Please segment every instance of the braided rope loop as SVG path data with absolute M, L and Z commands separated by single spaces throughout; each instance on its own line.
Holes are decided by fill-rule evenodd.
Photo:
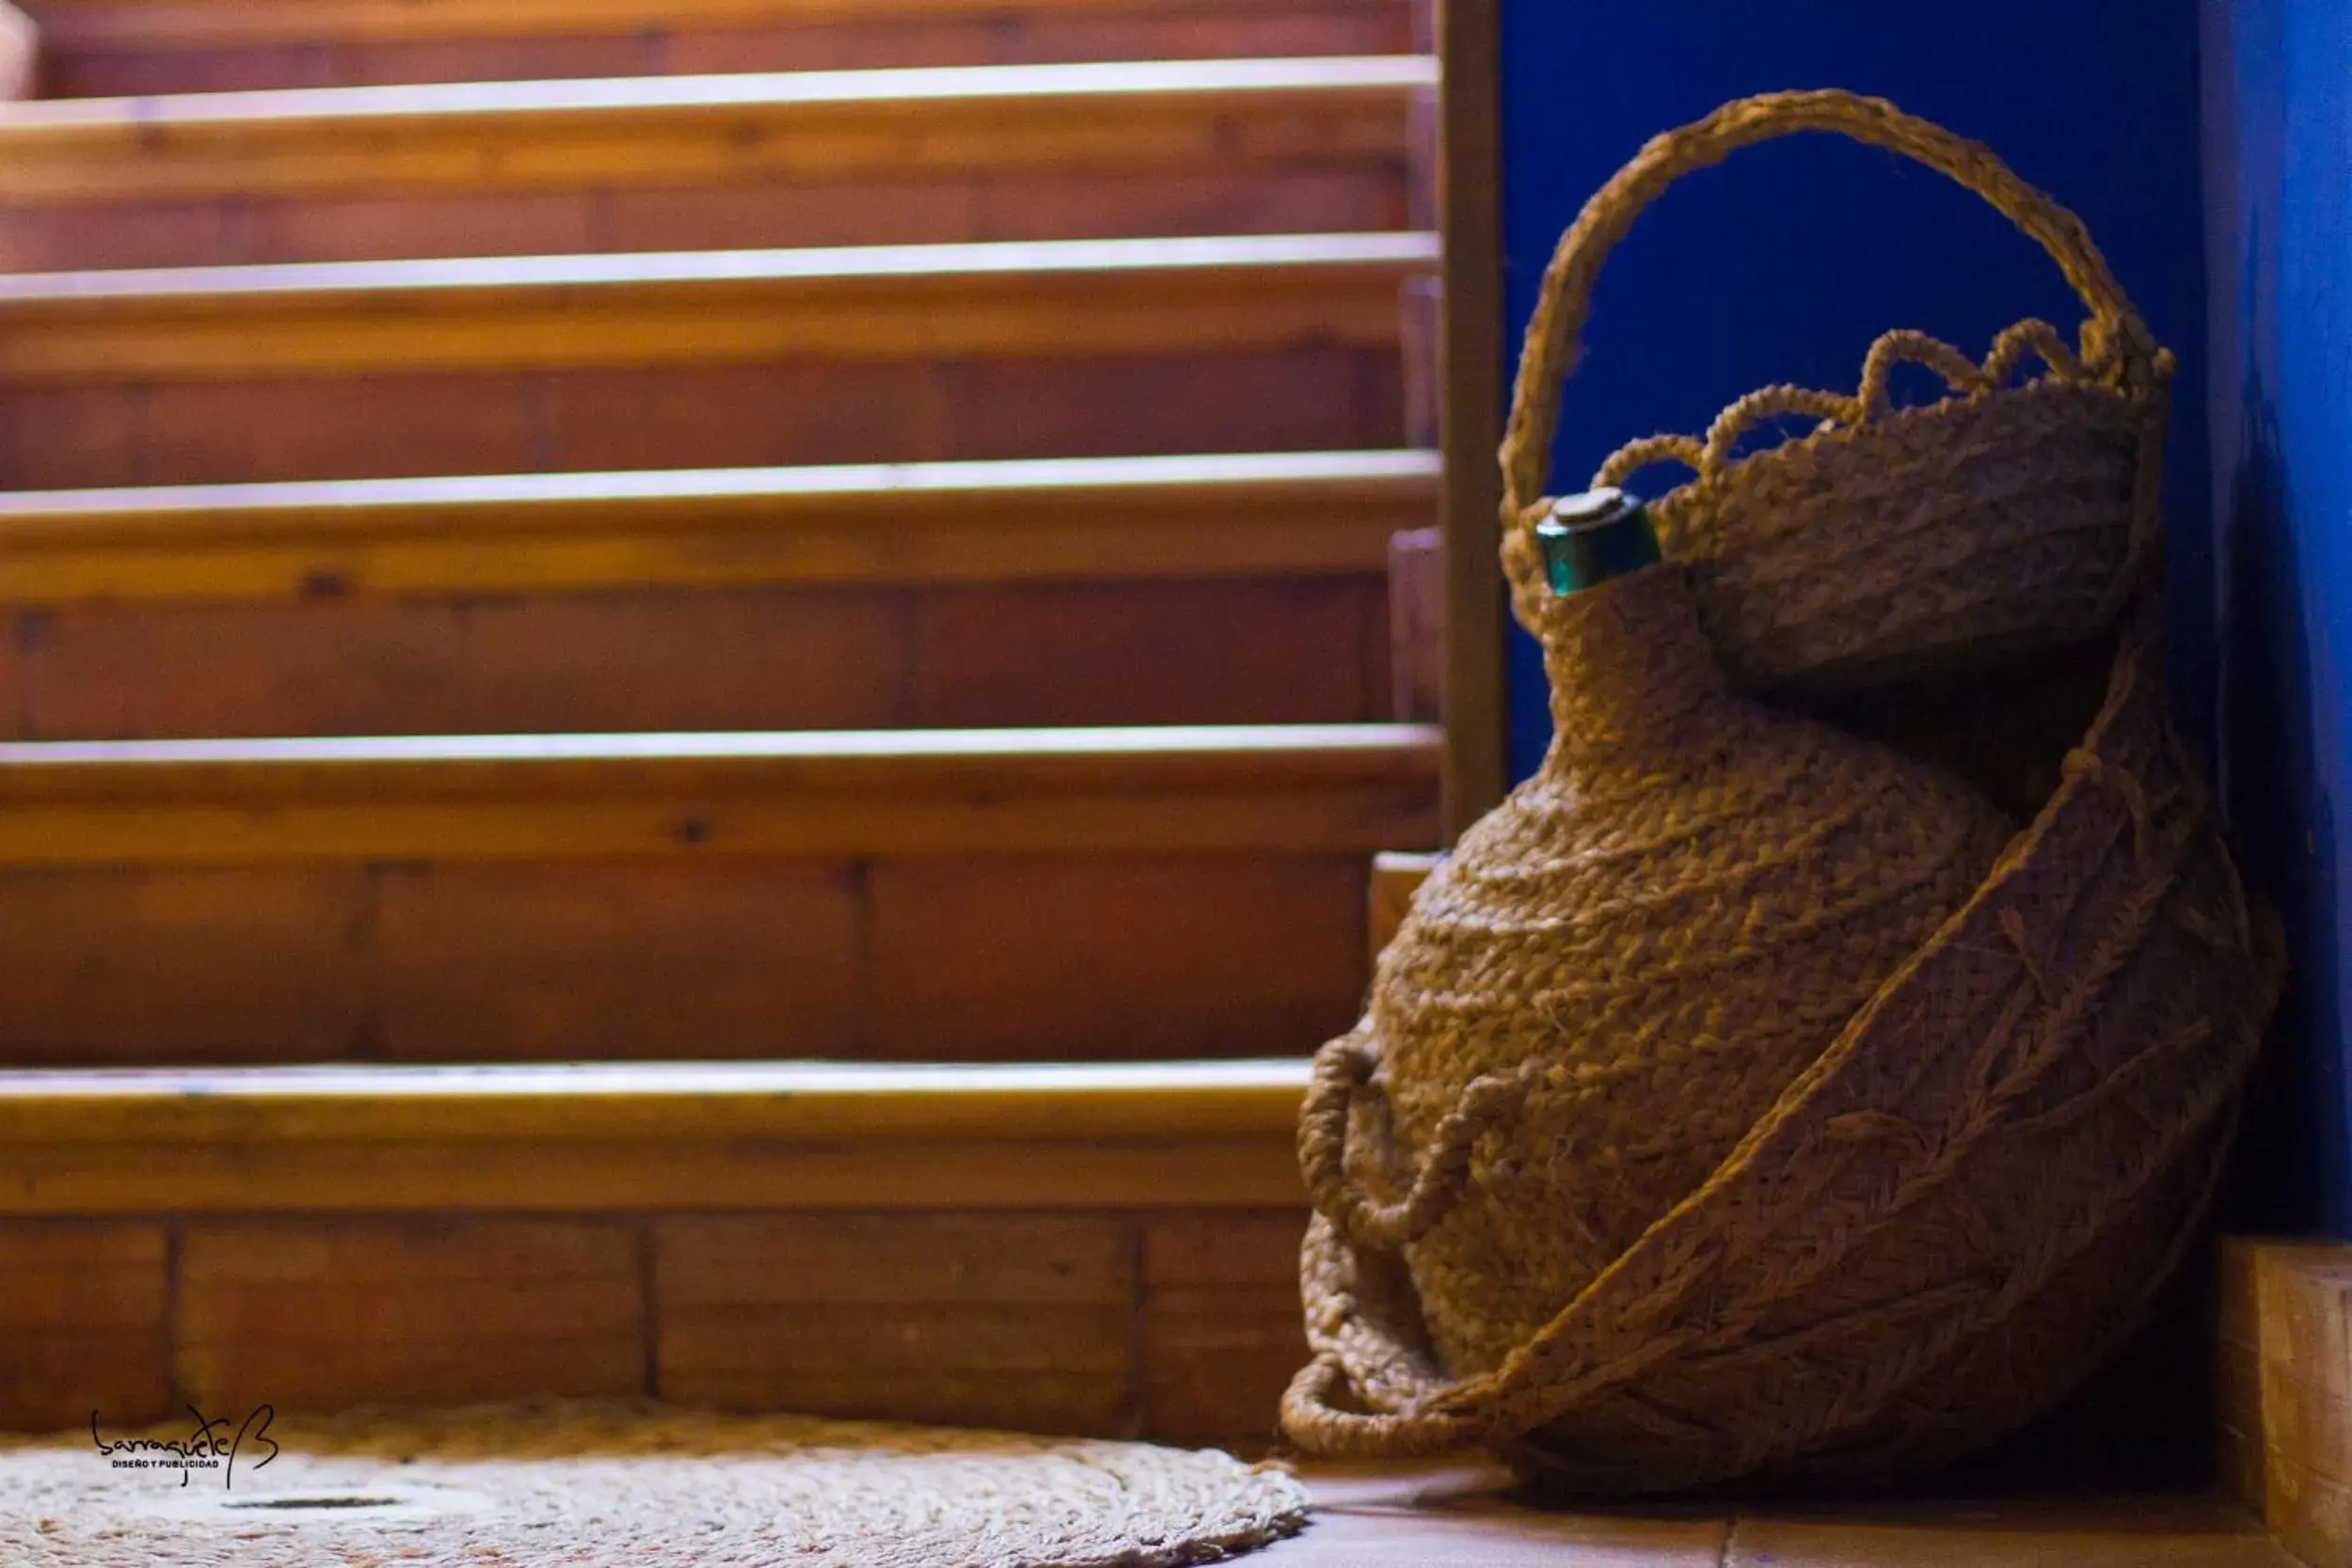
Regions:
M 1834 133 L 1912 158 L 1974 191 L 2043 247 L 2088 308 L 2079 363 L 2136 385 L 2161 375 L 2155 344 L 2079 218 L 2022 179 L 1986 147 L 1904 113 L 1883 100 L 1828 89 L 1763 95 L 1735 102 L 1698 120 L 1653 138 L 1587 202 L 1551 257 L 1528 326 L 1501 458 L 1504 481 L 1502 560 L 1518 618 L 1533 630 L 1546 588 L 1533 530 L 1542 512 L 1564 384 L 1602 264 L 1643 211 L 1675 182 L 1743 148 L 1806 132 Z M 1604 473 L 1613 480 L 1659 458 L 1723 462 L 1744 429 L 1773 413 L 1801 412 L 1841 422 L 1864 420 L 1883 402 L 1885 356 L 1915 357 L 1946 372 L 1957 387 L 1974 388 L 1984 372 L 1961 374 L 1955 351 L 1907 333 L 1897 345 L 1872 351 L 1876 376 L 1866 370 L 1864 396 L 1854 399 L 1794 388 L 1770 388 L 1737 405 L 1766 400 L 1727 426 L 1723 420 L 1697 452 L 1686 442 L 1645 441 L 1640 462 L 1613 461 Z M 2044 327 L 2026 343 L 2005 345 L 1994 363 L 2007 367 L 2026 345 L 2056 363 L 2066 351 Z

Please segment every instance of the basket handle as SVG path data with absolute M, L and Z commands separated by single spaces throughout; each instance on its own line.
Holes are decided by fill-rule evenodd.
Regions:
M 1761 95 L 1730 103 L 1699 120 L 1654 137 L 1590 198 L 1563 237 L 1544 276 L 1525 340 L 1501 457 L 1504 481 L 1502 561 L 1520 619 L 1533 626 L 1542 598 L 1543 570 L 1534 531 L 1539 499 L 1548 482 L 1563 385 L 1602 262 L 1645 208 L 1681 176 L 1713 165 L 1743 147 L 1810 131 L 1832 132 L 1908 156 L 1976 192 L 2043 247 L 2090 311 L 2082 339 L 2085 360 L 2104 364 L 2112 356 L 2153 366 L 2154 342 L 2078 217 L 2021 179 L 1986 147 L 1900 111 L 1885 101 L 1833 88 Z
M 1431 1411 L 1399 1414 L 1367 1413 L 1342 1408 L 1335 1397 L 1347 1382 L 1347 1373 L 1338 1354 L 1327 1352 L 1318 1354 L 1292 1379 L 1279 1403 L 1282 1431 L 1311 1452 L 1325 1457 L 1387 1460 L 1433 1457 L 1477 1446 L 1486 1434 L 1488 1423 L 1475 1417 Z
M 1541 1075 L 1542 1063 L 1531 1062 L 1516 1072 L 1486 1075 L 1472 1081 L 1429 1138 L 1431 1152 L 1404 1198 L 1382 1205 L 1363 1193 L 1349 1176 L 1347 1151 L 1352 1113 L 1358 1100 L 1378 1094 L 1372 1082 L 1378 1057 L 1360 1033 L 1330 1041 L 1316 1053 L 1299 1125 L 1298 1144 L 1301 1166 L 1312 1205 L 1330 1223 L 1343 1240 L 1369 1250 L 1393 1251 L 1422 1240 L 1456 1206 L 1469 1188 L 1473 1151 L 1481 1134 L 1516 1119 Z

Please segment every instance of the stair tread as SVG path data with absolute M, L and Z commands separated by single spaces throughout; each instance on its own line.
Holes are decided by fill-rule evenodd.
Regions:
M 1263 768 L 1287 763 L 1318 769 L 1344 760 L 1362 770 L 1419 773 L 1441 733 L 1436 726 L 1390 723 L 1319 725 L 1147 726 L 821 732 L 311 736 L 98 741 L 0 742 L 0 773 L 55 769 L 61 787 L 69 773 L 204 770 L 224 784 L 252 779 L 278 767 L 370 768 L 388 782 L 412 771 L 448 767 L 552 764 L 783 764 L 813 784 L 837 777 L 863 779 L 880 768 L 900 774 L 932 765 L 963 775 L 966 764 L 992 765 L 1007 778 L 1083 776 L 1095 769 L 1152 762 L 1264 777 Z
M 441 477 L 0 493 L 0 598 L 19 603 L 558 588 L 1062 580 L 1382 572 L 1391 533 L 1421 523 L 1437 501 L 1441 467 L 1435 451 L 1380 451 Z
M 1435 234 L 1401 231 L 1348 234 L 1289 234 L 995 242 L 512 257 L 437 258 L 13 274 L 0 275 L 0 312 L 10 314 L 114 302 L 275 310 L 309 298 L 381 307 L 401 295 L 566 290 L 583 291 L 934 280 L 950 283 L 971 278 L 1223 272 L 1305 274 L 1334 269 L 1425 269 L 1438 259 Z
M 0 754 L 0 864 L 245 863 L 286 861 L 501 860 L 660 855 L 832 856 L 1087 852 L 1354 854 L 1432 842 L 1443 733 L 1433 725 L 1356 724 L 769 733 L 318 737 L 5 743 Z
M 951 1203 L 961 1209 L 1294 1205 L 1300 1201 L 1293 1142 L 1309 1067 L 1297 1060 L 876 1068 L 836 1063 L 628 1063 L 503 1068 L 388 1067 L 0 1071 L 0 1138 L 10 1180 L 0 1181 L 0 1212 L 35 1213 L 128 1206 L 142 1210 L 441 1208 L 887 1207 Z M 91 1159 L 90 1148 L 139 1148 L 137 1160 Z
M 97 300 L 186 300 L 225 305 L 255 294 L 275 305 L 290 295 L 365 295 L 472 290 L 583 289 L 968 277 L 1074 274 L 1417 266 L 1438 260 L 1436 236 L 1419 231 L 1350 234 L 1293 234 L 995 242 L 515 257 L 442 258 L 0 275 L 0 309 Z
M 1165 95 L 1209 99 L 1303 93 L 1317 97 L 1368 90 L 1386 102 L 1401 89 L 1437 85 L 1433 56 L 1406 55 L 1094 62 L 727 73 L 264 89 L 14 102 L 0 107 L 0 143 L 14 158 L 85 143 L 140 154 L 201 142 L 202 135 L 292 122 L 313 134 L 380 127 L 385 122 L 554 122 L 583 116 L 592 123 L 638 112 L 860 105 L 921 118 L 947 105 L 980 114 L 1000 112 L 1017 102 L 1066 100 L 1093 112 L 1111 112 L 1121 101 Z
M 963 505 L 975 498 L 1016 496 L 1028 502 L 1117 491 L 1227 492 L 1350 483 L 1393 483 L 1417 489 L 1442 472 L 1438 452 L 1411 450 L 1196 454 L 1084 458 L 442 476 L 0 492 L 0 528 L 10 545 L 87 536 L 91 530 L 151 520 L 177 531 L 191 518 L 259 532 L 368 530 L 402 526 L 466 526 L 481 512 L 548 527 L 570 526 L 574 513 L 617 506 L 637 513 L 680 511 L 713 503 L 742 502 L 772 516 L 775 505 L 832 509 L 850 501 L 889 510 Z
M 73 382 L 755 361 L 787 357 L 895 361 L 1012 355 L 1064 357 L 1214 349 L 1224 354 L 1325 342 L 1388 349 L 1399 340 L 1398 290 L 1435 265 L 1438 242 L 1421 232 L 1031 242 L 325 262 L 0 276 L 0 379 Z
M 948 1130 L 1076 1141 L 1106 1132 L 1111 1119 L 1130 1131 L 1167 1133 L 1211 1129 L 1239 1134 L 1293 1130 L 1310 1069 L 1298 1057 L 1183 1062 L 901 1064 L 816 1060 L 440 1065 L 315 1064 L 252 1068 L 0 1069 L 0 1128 L 53 1137 L 102 1134 L 143 1116 L 156 1139 L 206 1135 L 230 1122 L 244 1134 L 298 1138 L 326 1132 L 486 1137 L 541 1127 L 549 1136 L 586 1137 L 667 1129 L 697 1140 L 756 1132 L 889 1137 Z
M 1237 177 L 1248 168 L 1371 158 L 1403 159 L 1409 97 L 1434 83 L 1434 61 L 1416 56 L 883 70 L 318 88 L 41 102 L 0 106 L 0 201 L 70 205 L 229 196 L 247 200 L 321 193 L 442 187 L 467 191 L 652 182 L 877 179 L 942 171 L 991 175 L 1192 165 Z

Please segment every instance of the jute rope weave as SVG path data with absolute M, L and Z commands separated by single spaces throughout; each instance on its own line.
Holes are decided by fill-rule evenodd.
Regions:
M 1559 736 L 1539 773 L 1468 833 L 1424 887 L 1377 971 L 1365 1021 L 1319 1054 L 1299 1140 L 1315 1214 L 1301 1261 L 1311 1361 L 1284 1398 L 1284 1428 L 1309 1452 L 1374 1457 L 1486 1446 L 1532 1478 L 1581 1493 L 1660 1492 L 1740 1480 L 1877 1479 L 1910 1472 L 1984 1444 L 2046 1407 L 2113 1352 L 2198 1231 L 2282 967 L 2277 929 L 2242 886 L 2205 795 L 2166 721 L 2150 595 L 2125 601 L 2106 700 L 2028 826 L 1991 855 L 1974 798 L 1865 767 L 1789 720 L 1733 721 L 1694 626 L 1708 606 L 1704 564 L 1651 570 L 1565 597 L 1548 593 L 1529 532 L 1555 404 L 1523 374 L 1505 459 L 1515 502 L 1504 553 L 1518 617 L 1545 644 Z M 1805 93 L 1738 105 L 1645 150 L 1637 192 L 1702 150 L 1800 126 L 1867 127 L 1949 160 L 1955 143 L 1864 99 Z M 2052 248 L 2094 308 L 2083 361 L 2161 370 L 2087 242 Z M 1569 234 L 1565 277 L 1629 218 L 1618 178 Z M 1971 526 L 1931 493 L 1911 504 L 1944 529 Z M 1555 308 L 1531 329 L 1530 365 L 1564 319 Z M 2044 209 L 2023 208 L 2037 237 L 2073 232 Z M 1898 638 L 1870 656 L 1899 667 L 1917 648 Z M 1968 445 L 1985 427 L 1945 421 L 1943 437 Z M 1922 435 L 1912 485 L 1939 470 Z M 1812 945 L 1842 925 L 1851 946 Z
M 1541 604 L 1539 623 L 1552 676 L 1555 740 L 1543 770 L 1469 832 L 1415 902 L 1411 935 L 1384 953 L 1364 1025 L 1319 1053 L 1300 1145 L 1311 1193 L 1343 1237 L 1405 1253 L 1421 1286 L 1436 1349 L 1449 1366 L 1489 1368 L 1538 1330 L 1684 1193 L 1697 1186 L 1892 971 L 1960 907 L 1986 875 L 2015 827 L 1956 779 L 1821 725 L 1768 710 L 1732 692 L 1699 635 L 1682 575 L 1671 565 Z M 1385 1201 L 1384 1141 L 1436 1155 L 1410 1190 Z M 1491 1133 L 1494 1150 L 1471 1193 L 1470 1151 Z
M 2090 310 L 2072 348 L 2049 324 L 2027 319 L 1999 334 L 1982 363 L 1922 332 L 1893 330 L 1871 346 L 1855 395 L 1779 385 L 1756 391 L 1726 408 L 1704 437 L 1655 436 L 1631 442 L 1603 463 L 1594 483 L 1617 485 L 1654 463 L 1680 462 L 1698 476 L 1652 505 L 1665 554 L 1689 565 L 1704 625 L 1734 677 L 1748 689 L 1839 688 L 1973 655 L 2091 637 L 2110 627 L 2156 544 L 2171 355 L 2156 347 L 2078 218 L 2022 181 L 1987 149 L 1872 99 L 1818 90 L 1749 98 L 1651 141 L 1588 202 L 1556 248 L 1531 322 L 1503 451 L 1505 561 L 1523 618 L 1541 590 L 1533 544 L 1565 380 L 1603 261 L 1643 211 L 1679 178 L 1759 142 L 1805 132 L 1833 132 L 1916 159 L 1981 196 L 2046 250 Z M 1904 362 L 1939 373 L 1953 394 L 1925 406 L 1895 407 L 1891 379 Z M 1741 457 L 1742 439 L 1787 415 L 1820 421 L 1808 436 Z M 2019 386 L 2015 378 L 2037 358 L 2043 373 Z
M 1297 1530 L 1308 1500 L 1289 1476 L 1218 1453 L 1176 1451 L 1141 1445 L 783 1418 L 730 1418 L 627 1405 L 552 1405 L 277 1420 L 271 1430 L 283 1451 L 259 1468 L 265 1448 L 247 1441 L 230 1487 L 221 1473 L 114 1469 L 86 1433 L 0 1443 L 0 1560 L 20 1568 L 319 1568 L 334 1564 L 465 1564 L 469 1568 L 700 1568 L 722 1563 L 900 1568 L 1162 1568 L 1213 1561 Z M 186 1440 L 186 1424 L 155 1434 Z

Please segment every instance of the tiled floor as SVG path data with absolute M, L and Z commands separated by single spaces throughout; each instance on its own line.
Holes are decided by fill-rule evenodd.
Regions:
M 1727 1517 L 1721 1509 L 1670 1505 L 1581 1513 L 1534 1511 L 1509 1499 L 1507 1477 L 1477 1468 L 1420 1468 L 1309 1473 L 1319 1507 L 1306 1532 L 1247 1559 L 1266 1568 L 2295 1568 L 2295 1560 L 2279 1550 L 2246 1513 L 2217 1498 L 2162 1497 L 2066 1500 L 1901 1502 L 1771 1510 Z

